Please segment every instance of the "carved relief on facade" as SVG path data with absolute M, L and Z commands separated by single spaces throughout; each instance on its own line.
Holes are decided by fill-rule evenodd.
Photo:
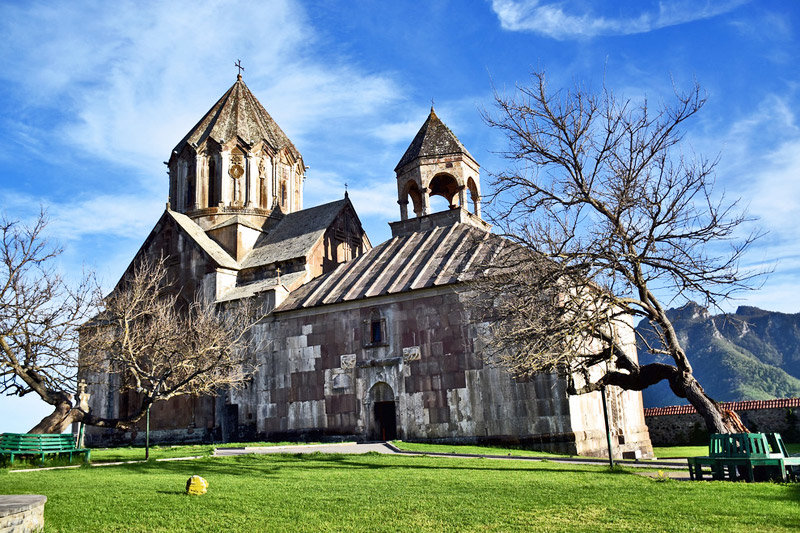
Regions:
M 402 350 L 404 362 L 416 361 L 421 359 L 421 352 L 419 346 L 412 346 L 410 347 L 406 347 Z
M 245 162 L 243 153 L 236 147 L 231 153 L 231 160 L 228 173 L 232 180 L 232 200 L 231 204 L 235 206 L 240 207 L 244 205 L 245 198 L 245 194 L 244 190 L 245 186 L 244 179 L 245 169 Z
M 347 370 L 355 368 L 356 358 L 356 354 L 346 354 L 340 356 L 340 367 Z
M 269 157 L 265 151 L 263 151 L 259 159 L 258 170 L 258 186 L 259 196 L 258 205 L 263 208 L 269 208 L 268 190 L 267 185 L 268 185 L 267 164 Z

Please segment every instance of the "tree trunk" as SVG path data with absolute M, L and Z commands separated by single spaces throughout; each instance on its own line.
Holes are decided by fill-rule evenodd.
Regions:
M 73 422 L 80 421 L 83 417 L 83 412 L 78 409 L 73 409 L 72 404 L 66 400 L 61 400 L 55 407 L 54 412 L 44 418 L 28 432 L 33 434 L 60 433 L 65 432 Z
M 686 398 L 701 416 L 704 420 L 709 433 L 745 433 L 749 432 L 735 412 L 730 410 L 725 409 L 718 403 L 708 396 L 692 374 L 684 373 L 680 380 L 680 385 Z
M 601 379 L 594 383 L 589 383 L 577 390 L 571 384 L 568 390 L 569 394 L 580 394 L 597 391 L 608 385 L 617 386 L 626 390 L 642 390 L 662 380 L 667 380 L 672 391 L 680 398 L 686 398 L 702 417 L 709 433 L 744 433 L 749 432 L 735 412 L 725 409 L 706 394 L 691 372 L 683 371 L 672 365 L 661 363 L 653 363 L 642 366 L 635 365 L 624 371 L 609 371 Z
M 128 417 L 117 419 L 111 419 L 96 417 L 89 412 L 85 412 L 81 407 L 73 407 L 69 400 L 62 400 L 56 406 L 54 412 L 46 416 L 28 432 L 34 434 L 57 433 L 61 433 L 68 430 L 71 424 L 82 421 L 87 425 L 99 427 L 121 429 L 128 429 L 144 415 L 145 410 Z

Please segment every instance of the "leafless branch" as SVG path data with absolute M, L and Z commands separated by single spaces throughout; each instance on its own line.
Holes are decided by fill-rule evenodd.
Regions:
M 737 292 L 749 289 L 761 273 L 739 269 L 739 260 L 759 234 L 755 232 L 736 240 L 746 216 L 714 189 L 716 160 L 688 157 L 680 151 L 685 123 L 703 108 L 705 97 L 697 84 L 685 93 L 676 93 L 672 104 L 653 108 L 648 101 L 620 100 L 607 89 L 595 94 L 580 86 L 570 90 L 550 92 L 544 72 L 533 72 L 531 86 L 518 86 L 513 96 L 495 95 L 496 113 L 484 113 L 485 122 L 505 134 L 509 148 L 504 154 L 513 168 L 494 177 L 493 222 L 511 243 L 492 265 L 482 265 L 497 275 L 483 277 L 481 291 L 491 296 L 487 306 L 497 347 L 493 357 L 519 375 L 560 369 L 569 374 L 603 362 L 607 371 L 599 381 L 575 388 L 575 392 L 587 392 L 609 384 L 639 389 L 666 378 L 675 393 L 692 401 L 715 430 L 732 429 L 692 376 L 692 367 L 656 294 L 669 294 L 670 300 L 696 300 L 713 307 Z M 646 318 L 654 327 L 658 343 L 649 346 L 653 352 L 670 356 L 675 365 L 639 367 L 628 339 L 634 317 Z M 719 254 L 722 243 L 731 244 L 728 255 Z

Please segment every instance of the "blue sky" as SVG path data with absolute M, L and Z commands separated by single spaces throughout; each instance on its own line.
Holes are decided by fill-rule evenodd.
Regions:
M 481 164 L 484 193 L 490 172 L 503 169 L 503 138 L 483 124 L 478 111 L 492 107 L 493 87 L 504 92 L 527 82 L 531 69 L 545 68 L 553 87 L 567 87 L 576 82 L 608 87 L 630 98 L 669 99 L 674 84 L 687 89 L 696 79 L 708 94 L 708 103 L 687 132 L 687 150 L 719 157 L 718 184 L 730 198 L 740 197 L 767 234 L 746 258 L 747 266 L 774 265 L 775 270 L 760 290 L 745 294 L 729 308 L 743 303 L 786 312 L 799 312 L 800 245 L 795 228 L 800 216 L 800 3 L 787 1 L 652 1 L 530 0 L 395 2 L 295 2 L 289 0 L 257 2 L 0 2 L 0 148 L 0 207 L 13 218 L 30 219 L 45 205 L 52 220 L 51 234 L 66 246 L 60 267 L 69 275 L 85 267 L 96 271 L 107 288 L 113 285 L 163 210 L 167 195 L 166 161 L 173 147 L 236 79 L 235 60 L 242 59 L 245 81 L 302 153 L 308 169 L 304 202 L 307 207 L 342 197 L 345 184 L 374 245 L 389 237 L 388 222 L 399 218 L 393 169 L 426 116 L 431 104 Z M 25 430 L 48 406 L 0 398 L 1 431 Z

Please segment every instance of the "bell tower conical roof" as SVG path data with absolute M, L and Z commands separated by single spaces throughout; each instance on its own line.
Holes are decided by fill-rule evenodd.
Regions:
M 401 221 L 391 223 L 394 236 L 434 225 L 445 225 L 465 222 L 485 230 L 490 227 L 481 219 L 480 166 L 455 135 L 439 118 L 432 106 L 430 113 L 395 168 L 398 191 L 398 203 L 400 207 Z M 445 209 L 432 212 L 431 197 L 443 197 L 447 202 Z M 410 209 L 415 218 L 409 219 Z
M 430 113 L 397 165 L 394 170 L 397 171 L 407 164 L 419 158 L 432 157 L 439 157 L 454 154 L 463 154 L 476 161 L 454 134 L 441 120 L 436 114 L 432 106 Z
M 197 146 L 209 138 L 220 144 L 238 137 L 250 145 L 263 141 L 276 152 L 286 148 L 296 159 L 300 159 L 300 154 L 294 145 L 250 90 L 239 75 L 236 82 L 230 88 L 176 146 L 174 152 L 179 153 L 186 144 Z

